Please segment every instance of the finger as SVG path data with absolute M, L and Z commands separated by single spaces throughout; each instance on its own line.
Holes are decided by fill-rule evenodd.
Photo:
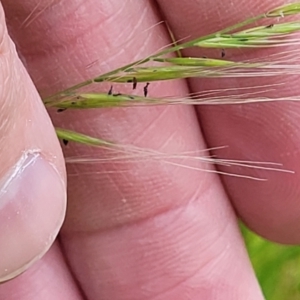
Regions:
M 27 272 L 21 275 L 17 278 L 0 285 L 0 299 L 11 300 L 16 300 L 20 299 L 25 300 L 55 299 L 60 300 L 71 299 L 78 300 L 83 299 L 67 267 L 63 256 L 57 242 L 51 248 L 49 252 Z
M 237 227 L 236 220 L 217 176 L 178 167 L 155 160 L 132 163 L 125 161 L 121 164 L 109 163 L 104 165 L 95 164 L 73 166 L 69 168 L 70 174 L 68 185 L 70 198 L 66 222 L 62 234 L 64 248 L 75 276 L 89 299 L 179 299 L 187 296 L 191 299 L 219 299 L 241 299 L 245 295 L 254 299 L 263 299 L 251 268 Z M 11 3 L 7 0 L 6 6 L 13 34 L 32 76 L 43 94 L 50 94 L 60 89 L 131 61 L 146 56 L 169 43 L 163 28 L 158 26 L 142 35 L 144 31 L 160 21 L 151 2 L 85 1 L 71 5 L 64 2 L 41 8 L 36 17 L 32 16 L 30 21 L 23 22 L 38 3 L 33 1 Z M 54 119 L 62 126 L 128 145 L 132 143 L 137 146 L 173 153 L 202 149 L 206 147 L 201 137 L 194 109 L 183 107 L 152 107 L 143 108 L 77 112 L 65 112 Z M 187 88 L 184 81 L 153 85 L 150 92 L 153 95 L 165 95 L 171 93 L 187 94 Z M 65 155 L 99 156 L 107 153 L 69 144 Z M 208 168 L 198 161 L 193 167 Z M 86 69 L 87 65 L 95 61 L 93 67 Z M 51 32 L 46 30 L 47 25 L 52 28 Z M 22 23 L 22 34 L 18 29 Z
M 250 227 L 263 236 L 281 242 L 296 243 L 300 241 L 299 226 L 300 206 L 298 201 L 300 192 L 299 183 L 300 166 L 299 162 L 299 123 L 300 107 L 298 103 L 270 103 L 264 104 L 203 107 L 198 109 L 205 136 L 209 146 L 228 145 L 228 150 L 220 155 L 228 158 L 255 161 L 268 161 L 282 163 L 284 168 L 295 171 L 294 175 L 277 172 L 252 170 L 249 174 L 256 177 L 267 178 L 268 181 L 261 182 L 227 177 L 223 178 L 227 191 L 239 214 Z M 229 2 L 219 1 L 210 2 L 204 1 L 174 1 L 158 0 L 159 4 L 168 19 L 177 38 L 188 36 L 196 37 L 211 33 L 255 15 L 259 14 L 277 6 L 283 5 L 284 1 L 254 1 L 250 2 L 240 1 Z M 300 92 L 297 84 L 298 76 L 270 79 L 254 78 L 250 80 L 231 79 L 205 80 L 191 80 L 191 86 L 194 92 L 204 91 L 202 89 L 236 88 L 244 86 L 260 86 L 264 84 L 278 83 L 282 80 L 287 83 L 274 92 L 268 92 L 267 96 L 272 97 L 283 95 L 296 95 Z M 244 58 L 252 54 L 252 50 L 243 54 Z M 255 56 L 266 55 L 258 50 Z M 185 27 L 177 20 L 184 20 Z M 231 56 L 231 50 L 227 50 L 226 54 Z M 233 55 L 232 59 L 236 60 L 240 58 Z M 242 171 L 237 167 L 236 172 Z M 203 27 L 203 22 L 208 25 Z M 186 52 L 187 56 L 192 52 Z
M 7 34 L 5 26 L 5 19 L 2 7 L 0 7 L 1 20 L 0 45 L 0 62 L 1 66 L 0 83 L 0 118 L 1 122 L 0 127 L 0 209 L 1 230 L 0 239 L 0 281 L 8 280 L 22 272 L 49 249 L 63 221 L 65 210 L 65 172 L 62 154 L 52 125 L 37 93 L 29 77 L 17 56 L 14 46 Z

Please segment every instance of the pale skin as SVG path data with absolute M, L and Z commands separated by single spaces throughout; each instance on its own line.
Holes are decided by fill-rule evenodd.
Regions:
M 106 164 L 78 165 L 69 167 L 67 216 L 58 238 L 45 256 L 20 276 L 0 286 L 0 299 L 44 299 L 152 299 L 259 300 L 263 298 L 247 255 L 237 224 L 237 214 L 260 235 L 282 243 L 300 243 L 299 175 L 300 171 L 299 135 L 300 107 L 297 103 L 277 103 L 260 105 L 200 108 L 184 107 L 158 107 L 115 110 L 51 113 L 55 124 L 122 143 L 171 152 L 202 149 L 213 146 L 230 145 L 224 153 L 231 158 L 282 162 L 285 168 L 295 170 L 295 175 L 251 170 L 252 175 L 267 177 L 269 181 L 261 182 L 225 176 L 221 182 L 219 175 L 147 162 L 126 165 L 126 173 L 117 170 L 125 165 Z M 215 31 L 273 7 L 281 5 L 284 1 L 219 1 L 159 0 L 160 12 L 152 1 L 86 0 L 72 1 L 2 0 L 9 32 L 31 77 L 42 96 L 49 95 L 91 77 L 152 53 L 170 42 L 163 26 L 156 26 L 143 35 L 144 31 L 160 21 L 162 11 L 177 38 L 194 37 Z M 1 164 L 1 178 L 13 166 L 24 148 L 39 148 L 47 159 L 52 161 L 64 182 L 64 163 L 60 147 L 46 112 L 34 88 L 18 60 L 5 31 L 1 29 L 1 46 L 0 57 L 2 78 L 0 108 L 1 119 L 6 121 L 7 126 L 0 126 Z M 35 228 L 44 227 L 39 233 L 43 239 L 49 232 L 55 234 L 63 217 L 62 209 L 48 213 L 51 206 L 64 207 L 65 199 L 63 191 L 58 190 L 38 213 L 42 216 L 30 224 L 29 236 L 35 235 Z M 204 83 L 200 81 L 182 81 L 149 86 L 149 93 L 154 95 L 181 94 L 203 90 Z M 102 154 L 91 148 L 79 147 L 70 143 L 64 150 L 66 156 Z M 31 198 L 33 207 L 42 205 L 48 191 Z M 39 249 L 30 246 L 23 255 L 39 254 Z M 288 88 L 297 93 L 296 78 L 291 78 Z M 10 253 L 11 249 L 6 249 L 4 240 L 1 244 L 1 253 Z M 206 83 L 211 88 L 220 88 L 218 81 Z M 44 226 L 39 223 L 50 214 L 50 221 Z M 26 206 L 21 203 L 20 211 L 27 215 Z M 225 86 L 234 82 L 222 80 Z M 4 18 L 2 14 L 0 26 L 4 26 Z M 261 84 L 260 80 L 253 80 L 253 84 Z M 19 267 L 28 261 L 26 256 Z M 30 125 L 23 126 L 29 118 Z

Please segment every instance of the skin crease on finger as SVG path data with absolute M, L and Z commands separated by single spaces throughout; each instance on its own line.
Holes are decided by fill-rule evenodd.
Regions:
M 228 145 L 227 151 L 222 152 L 222 157 L 227 158 L 251 161 L 269 161 L 283 164 L 284 169 L 291 170 L 296 173 L 292 174 L 277 172 L 249 170 L 247 174 L 268 179 L 262 182 L 226 177 L 222 177 L 226 190 L 238 213 L 249 226 L 259 234 L 278 242 L 289 243 L 300 243 L 300 224 L 299 220 L 300 212 L 299 198 L 300 194 L 299 182 L 300 166 L 300 154 L 299 150 L 300 138 L 299 132 L 300 110 L 299 103 L 294 102 L 274 103 L 222 106 L 199 107 L 198 112 L 203 131 L 209 147 L 219 145 Z M 159 0 L 160 9 L 168 20 L 175 37 L 179 39 L 189 36 L 191 39 L 199 36 L 218 31 L 226 26 L 230 26 L 250 17 L 287 3 L 287 1 L 203 1 Z M 282 80 L 286 84 L 262 96 L 273 97 L 299 95 L 299 76 L 286 77 L 238 79 L 190 80 L 192 92 L 223 88 L 234 88 L 267 84 L 278 83 Z M 265 57 L 269 53 L 265 50 L 254 50 L 234 51 L 227 48 L 225 59 L 237 61 L 243 59 Z M 195 51 L 185 51 L 184 55 L 203 55 L 203 49 Z M 204 54 L 218 59 L 221 55 L 220 51 Z M 276 48 L 272 53 L 294 49 L 295 47 L 290 48 Z M 276 23 L 278 19 L 268 19 L 266 24 Z M 184 14 L 185 18 L 179 19 L 175 18 L 179 13 Z M 236 168 L 236 172 L 243 171 Z M 204 21 L 207 26 L 202 26 Z M 198 22 L 199 18 L 203 22 Z
M 169 165 L 158 161 L 145 161 L 136 163 L 79 165 L 69 167 L 68 191 L 69 197 L 67 217 L 60 237 L 68 263 L 81 288 L 88 299 L 215 299 L 263 299 L 248 259 L 238 228 L 236 218 L 217 175 Z M 160 20 L 154 5 L 146 1 L 89 1 L 63 1 L 3 1 L 10 31 L 25 65 L 42 95 L 48 95 L 90 77 L 152 53 L 169 42 L 162 26 L 151 27 Z M 159 107 L 77 112 L 52 113 L 55 124 L 119 142 L 164 151 L 168 153 L 204 149 L 206 145 L 201 136 L 195 112 L 191 107 Z M 186 94 L 188 90 L 184 80 L 161 84 L 152 84 L 149 92 L 154 95 Z M 99 151 L 69 143 L 65 155 L 105 155 L 105 151 Z M 195 167 L 209 168 L 199 161 Z

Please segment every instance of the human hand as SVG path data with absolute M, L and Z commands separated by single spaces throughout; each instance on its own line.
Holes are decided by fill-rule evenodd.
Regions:
M 263 299 L 252 269 L 240 234 L 234 209 L 258 233 L 281 242 L 299 242 L 298 165 L 299 158 L 298 105 L 281 103 L 255 106 L 210 107 L 197 109 L 179 106 L 67 112 L 53 115 L 55 124 L 122 143 L 174 153 L 204 149 L 211 146 L 229 145 L 226 155 L 235 158 L 263 161 L 281 161 L 285 167 L 297 171 L 294 175 L 253 170 L 253 174 L 267 176 L 269 180 L 262 182 L 226 177 L 222 180 L 216 175 L 149 161 L 120 165 L 130 170 L 119 172 L 120 164 L 70 165 L 68 183 L 68 213 L 59 239 L 42 259 L 21 276 L 0 286 L 0 298 L 9 299 L 178 299 Z M 151 1 L 39 1 L 2 1 L 6 12 L 9 29 L 30 74 L 41 95 L 49 95 L 91 77 L 152 53 L 171 42 L 162 26 L 147 30 L 161 20 L 160 13 Z M 40 240 L 44 242 L 57 231 L 64 211 L 64 193 L 61 183 L 64 179 L 63 160 L 50 123 L 35 92 L 14 55 L 10 53 L 8 58 L 2 58 L 8 80 L 3 85 L 1 113 L 10 122 L 1 128 L 1 143 L 3 175 L 14 165 L 24 149 L 42 149 L 42 153 L 54 164 L 60 175 L 58 182 L 39 174 L 44 184 L 30 199 L 32 207 L 28 207 L 23 199 L 16 206 L 27 219 L 20 227 L 8 226 L 4 208 L 1 216 L 8 234 L 1 234 L 1 245 L 6 245 L 9 237 L 16 238 L 16 243 L 30 246 L 15 263 L 19 266 L 25 265 L 29 254 L 40 254 L 43 249 L 26 240 L 39 230 Z M 196 36 L 215 31 L 281 3 L 245 2 L 162 0 L 158 1 L 176 37 Z M 201 90 L 204 84 L 192 80 L 189 86 L 183 81 L 156 84 L 150 92 L 159 95 L 183 95 Z M 66 155 L 96 156 L 102 153 L 86 147 L 70 144 L 65 149 Z M 11 260 L 14 248 L 4 247 L 1 251 Z M 10 47 L 3 43 L 1 52 Z M 224 86 L 233 83 L 222 79 Z M 201 128 L 196 115 L 200 117 Z M 199 162 L 198 167 L 206 168 Z M 252 84 L 262 84 L 254 80 Z M 217 85 L 210 88 L 221 88 Z

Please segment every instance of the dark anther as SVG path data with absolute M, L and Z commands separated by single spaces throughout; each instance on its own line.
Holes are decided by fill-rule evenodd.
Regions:
M 108 92 L 108 95 L 111 95 L 112 94 L 113 86 L 111 86 Z
M 128 79 L 127 82 L 129 83 L 133 83 L 133 90 L 136 89 L 137 85 L 137 81 L 136 77 L 133 77 L 133 79 Z
M 119 93 L 115 93 L 117 94 L 111 94 L 116 97 L 118 96 L 121 96 L 123 94 Z
M 64 111 L 68 108 L 60 108 L 56 111 L 59 113 Z
M 136 77 L 133 77 L 133 90 L 135 90 L 137 86 L 137 81 Z
M 221 57 L 224 58 L 225 56 L 225 49 L 221 49 Z
M 62 140 L 64 145 L 67 146 L 67 144 L 70 142 L 66 139 L 64 139 Z
M 275 25 L 274 24 L 270 24 L 265 27 L 266 28 L 271 28 Z
M 147 97 L 148 93 L 148 88 L 150 83 L 148 82 L 147 82 L 144 88 L 144 97 Z

